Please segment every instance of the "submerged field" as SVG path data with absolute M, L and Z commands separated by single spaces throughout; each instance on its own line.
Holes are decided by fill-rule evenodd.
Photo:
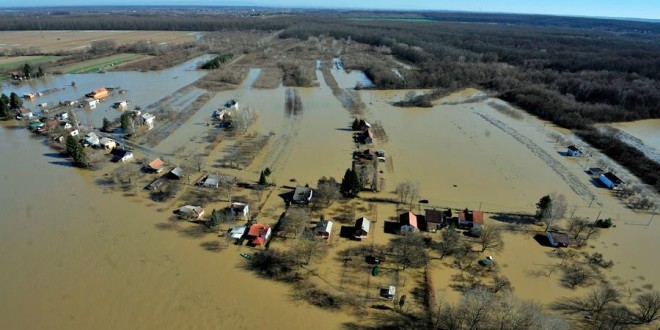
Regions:
M 612 218 L 616 225 L 581 249 L 580 253 L 600 252 L 615 262 L 604 278 L 632 293 L 644 292 L 660 286 L 653 253 L 638 253 L 655 249 L 659 226 L 649 221 L 650 214 L 634 212 L 583 171 L 599 156 L 595 150 L 594 159 L 566 158 L 556 136 L 575 140 L 570 131 L 561 130 L 518 109 L 501 112 L 494 104 L 507 104 L 470 88 L 436 101 L 431 108 L 397 108 L 391 104 L 404 98 L 408 90 L 351 90 L 366 78 L 360 71 L 315 70 L 313 87 L 254 88 L 264 70 L 252 61 L 243 81 L 230 90 L 208 91 L 194 84 L 206 74 L 196 70 L 197 64 L 211 57 L 205 56 L 167 70 L 150 72 L 119 72 L 53 75 L 17 86 L 3 84 L 3 90 L 22 94 L 57 88 L 63 89 L 25 104 L 30 107 L 78 98 L 97 87 L 114 86 L 126 90 L 125 94 L 113 94 L 95 109 L 73 110 L 86 126 L 100 127 L 104 117 L 113 120 L 122 114 L 109 106 L 120 99 L 160 116 L 154 129 L 128 143 L 136 152 L 136 163 L 121 165 L 103 160 L 93 172 L 71 169 L 68 160 L 39 143 L 17 121 L 2 124 L 0 146 L 4 156 L 0 167 L 13 174 L 2 176 L 3 187 L 16 187 L 0 201 L 0 207 L 6 212 L 0 224 L 0 249 L 12 252 L 0 255 L 0 264 L 7 265 L 0 276 L 0 294 L 9 298 L 0 303 L 0 328 L 40 328 L 205 327 L 248 329 L 267 320 L 268 328 L 335 329 L 352 322 L 359 324 L 362 316 L 344 310 L 331 312 L 299 302 L 290 286 L 260 278 L 247 270 L 239 253 L 254 253 L 256 248 L 233 244 L 197 224 L 176 220 L 171 212 L 188 203 L 201 203 L 208 212 L 230 205 L 221 194 L 209 194 L 191 184 L 207 173 L 234 175 L 243 183 L 253 184 L 266 166 L 273 171 L 268 179 L 276 185 L 262 192 L 237 188 L 234 199 L 248 202 L 261 223 L 274 224 L 286 209 L 282 196 L 294 185 L 314 185 L 323 176 L 341 179 L 355 150 L 370 148 L 386 151 L 386 161 L 380 164 L 380 192 L 363 191 L 358 200 L 344 200 L 313 214 L 314 223 L 322 214 L 328 219 L 354 219 L 363 215 L 374 221 L 371 237 L 362 243 L 339 237 L 338 227 L 332 236 L 330 253 L 309 269 L 313 283 L 332 292 L 356 294 L 372 304 L 388 304 L 377 298 L 378 288 L 396 284 L 400 295 L 414 296 L 424 272 L 418 268 L 402 271 L 387 263 L 381 277 L 373 277 L 361 259 L 344 259 L 338 254 L 348 249 L 388 243 L 395 235 L 385 232 L 386 221 L 395 221 L 404 207 L 388 201 L 397 198 L 393 191 L 400 181 L 420 182 L 420 197 L 427 203 L 412 205 L 416 214 L 428 207 L 481 210 L 487 212 L 486 224 L 504 228 L 504 249 L 477 254 L 479 259 L 492 254 L 502 273 L 511 280 L 515 295 L 547 306 L 564 297 L 582 295 L 587 290 L 562 287 L 555 249 L 540 245 L 533 237 L 544 231 L 542 226 L 510 224 L 498 213 L 532 213 L 540 197 L 553 192 L 565 195 L 576 216 Z M 156 203 L 142 187 L 158 176 L 139 172 L 140 165 L 160 156 L 171 166 L 183 166 L 189 174 L 179 183 L 181 190 L 172 199 Z M 239 101 L 239 112 L 254 113 L 254 121 L 243 135 L 228 136 L 210 120 L 211 113 L 232 99 Z M 433 260 L 427 270 L 435 285 L 435 294 L 453 303 L 460 297 L 455 278 L 459 271 L 447 260 Z M 367 146 L 354 143 L 350 125 L 355 116 L 368 121 L 378 130 L 373 144 Z M 108 59 L 78 65 L 81 72 L 97 71 Z M 295 240 L 278 238 L 269 247 L 286 249 Z M 296 94 L 302 107 L 292 112 L 286 100 Z M 107 180 L 117 173 L 130 179 L 123 185 Z M 409 308 L 422 309 L 423 304 L 410 298 Z M 440 233 L 423 233 L 432 241 L 438 241 Z M 349 106 L 356 103 L 364 105 L 358 110 Z

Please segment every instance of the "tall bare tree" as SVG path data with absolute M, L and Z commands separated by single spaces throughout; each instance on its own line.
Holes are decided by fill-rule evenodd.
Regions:
M 395 190 L 395 192 L 399 198 L 400 203 L 411 205 L 420 197 L 420 186 L 418 182 L 406 181 L 398 184 Z
M 502 237 L 502 231 L 500 227 L 490 225 L 482 227 L 480 236 L 477 238 L 478 242 L 481 246 L 481 253 L 488 249 L 492 250 L 496 250 L 501 249 L 504 243 Z
M 460 235 L 453 226 L 450 226 L 444 230 L 441 235 L 441 240 L 437 245 L 440 255 L 440 259 L 443 259 L 445 256 L 450 255 L 455 251 L 458 245 L 460 239 Z
M 422 235 L 418 233 L 405 232 L 390 242 L 390 246 L 396 257 L 397 262 L 401 265 L 404 270 L 410 267 L 416 268 L 424 266 L 428 263 L 428 255 L 426 249 L 426 244 Z
M 305 209 L 301 208 L 289 208 L 286 213 L 284 217 L 283 217 L 279 226 L 279 232 L 285 237 L 288 235 L 292 235 L 295 239 L 303 232 L 305 228 L 310 222 L 309 211 Z
M 563 218 L 566 212 L 567 208 L 567 201 L 564 195 L 560 194 L 553 193 L 548 195 L 550 200 L 549 204 L 545 208 L 539 209 L 540 213 L 540 218 L 546 225 L 545 231 L 547 232 L 551 225 L 552 225 L 558 220 Z

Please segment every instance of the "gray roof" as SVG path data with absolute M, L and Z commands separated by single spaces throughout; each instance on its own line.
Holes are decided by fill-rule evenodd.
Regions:
M 178 177 L 182 177 L 183 175 L 183 169 L 179 167 L 177 167 L 170 171 L 170 173 Z

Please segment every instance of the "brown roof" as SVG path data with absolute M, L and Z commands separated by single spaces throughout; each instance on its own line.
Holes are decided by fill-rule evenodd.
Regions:
M 400 224 L 403 225 L 409 225 L 418 229 L 417 218 L 412 212 L 406 212 L 408 213 L 401 214 L 400 217 Z
M 461 211 L 458 216 L 460 222 L 461 221 L 469 221 L 473 223 L 482 224 L 483 224 L 483 212 L 481 211 L 472 211 L 465 214 L 465 211 Z
M 429 223 L 442 223 L 443 221 L 442 222 L 443 211 L 441 210 L 429 209 L 425 209 L 425 213 L 426 221 Z
M 152 169 L 156 170 L 162 167 L 163 167 L 164 163 L 160 158 L 156 158 L 147 165 Z

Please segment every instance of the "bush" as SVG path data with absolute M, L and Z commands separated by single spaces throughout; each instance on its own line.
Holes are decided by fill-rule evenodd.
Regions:
M 595 222 L 596 226 L 600 228 L 609 228 L 613 226 L 613 222 L 611 218 L 606 218 L 608 219 L 600 219 Z

